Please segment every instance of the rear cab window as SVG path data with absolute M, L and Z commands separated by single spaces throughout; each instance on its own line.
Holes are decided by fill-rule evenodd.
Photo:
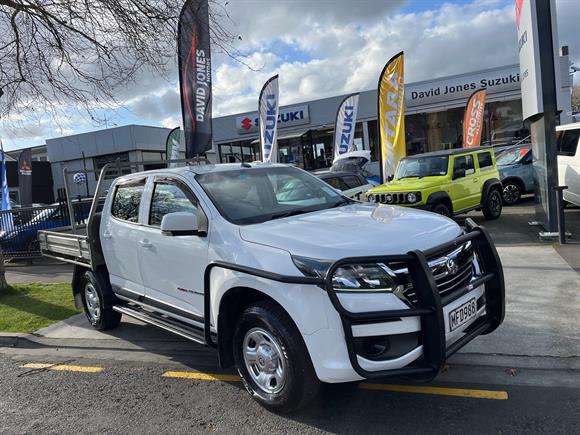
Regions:
M 480 170 L 484 170 L 493 167 L 493 161 L 492 156 L 490 151 L 486 151 L 488 152 L 482 152 L 477 154 L 478 165 L 479 165 Z
M 139 211 L 142 197 L 145 187 L 146 178 L 136 180 L 131 180 L 117 184 L 111 207 L 111 215 L 116 218 L 125 221 L 135 223 L 139 222 Z

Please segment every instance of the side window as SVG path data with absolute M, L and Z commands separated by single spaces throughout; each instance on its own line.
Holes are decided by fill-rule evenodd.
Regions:
M 477 154 L 479 168 L 482 169 L 493 166 L 492 157 L 490 152 L 483 152 Z
M 160 227 L 163 216 L 169 213 L 178 212 L 185 212 L 196 213 L 197 207 L 195 200 L 177 185 L 171 182 L 155 182 L 149 217 L 149 225 Z
M 139 214 L 139 208 L 146 181 L 144 180 L 138 182 L 129 184 L 119 185 L 116 190 L 113 200 L 111 212 L 113 216 L 119 219 L 131 222 L 138 222 Z
M 353 188 L 359 187 L 362 185 L 359 177 L 353 175 L 349 175 L 344 177 L 344 181 L 348 187 L 348 188 L 352 189 Z
M 576 153 L 579 140 L 580 136 L 580 128 L 575 130 L 566 130 L 557 132 L 558 138 L 557 142 L 558 148 L 558 154 L 566 156 L 574 156 Z
M 349 188 L 340 177 L 331 177 L 333 178 L 328 178 L 324 179 L 324 181 L 336 189 L 338 189 L 342 191 L 345 190 L 349 189 Z
M 466 155 L 464 156 L 460 156 L 455 158 L 454 165 L 454 170 L 460 169 L 464 169 L 467 176 L 474 173 L 474 163 L 473 156 L 471 155 Z

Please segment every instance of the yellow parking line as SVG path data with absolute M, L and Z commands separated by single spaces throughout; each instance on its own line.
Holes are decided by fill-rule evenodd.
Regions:
M 462 397 L 482 399 L 499 400 L 508 400 L 508 393 L 504 391 L 482 390 L 439 387 L 423 386 L 396 385 L 364 383 L 359 385 L 359 388 L 369 390 L 374 390 L 409 393 L 426 394 Z
M 163 377 L 173 378 L 192 379 L 196 380 L 217 381 L 233 382 L 237 382 L 242 381 L 238 375 L 220 374 L 211 374 L 196 372 L 172 371 L 168 371 L 162 374 Z
M 422 386 L 398 385 L 365 383 L 361 383 L 358 388 L 369 390 L 374 390 L 409 393 L 439 395 L 461 397 L 496 400 L 508 400 L 508 393 L 504 391 L 483 390 Z M 241 378 L 237 375 L 223 374 L 212 374 L 190 371 L 168 371 L 162 374 L 163 377 L 211 381 L 240 382 Z
M 41 369 L 57 371 L 71 371 L 76 372 L 95 373 L 102 372 L 104 369 L 100 367 L 82 366 L 61 364 L 37 363 L 27 363 L 29 364 L 22 365 L 21 368 L 36 369 Z

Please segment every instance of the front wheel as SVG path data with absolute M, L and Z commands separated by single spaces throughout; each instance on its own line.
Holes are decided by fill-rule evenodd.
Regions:
M 502 203 L 503 199 L 500 193 L 499 189 L 494 189 L 490 191 L 484 207 L 483 208 L 483 214 L 487 220 L 494 220 L 500 217 L 502 209 Z
M 450 218 L 452 217 L 452 213 L 450 209 L 446 204 L 441 202 L 437 204 L 433 207 L 431 211 L 434 213 L 442 215 Z
M 320 385 L 305 345 L 299 331 L 286 313 L 273 302 L 263 301 L 249 307 L 244 310 L 238 322 L 234 336 L 233 344 L 234 357 L 238 371 L 247 390 L 254 399 L 266 408 L 274 412 L 287 413 L 301 408 L 317 395 Z
M 507 182 L 503 188 L 503 198 L 504 204 L 509 205 L 514 205 L 520 200 L 522 192 L 520 187 L 517 183 L 513 182 Z

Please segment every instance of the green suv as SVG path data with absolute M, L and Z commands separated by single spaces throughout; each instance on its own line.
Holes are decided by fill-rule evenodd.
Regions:
M 494 152 L 491 147 L 467 148 L 426 153 L 408 157 L 399 162 L 394 177 L 389 183 L 369 189 L 366 199 L 371 202 L 414 207 L 431 211 L 449 217 L 474 210 L 482 210 L 486 219 L 496 219 L 501 215 L 502 205 L 502 186 L 496 164 Z

